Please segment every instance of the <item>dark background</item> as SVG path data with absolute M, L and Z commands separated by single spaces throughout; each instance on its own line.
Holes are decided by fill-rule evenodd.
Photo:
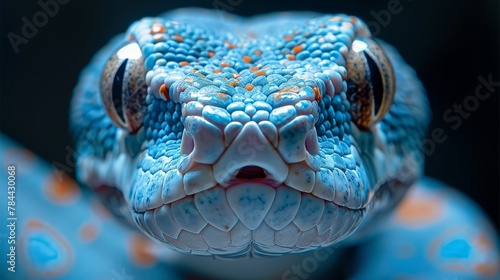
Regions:
M 387 9 L 387 5 L 395 0 L 359 1 L 285 1 L 219 0 L 219 3 L 227 3 L 234 13 L 245 16 L 280 10 L 311 10 L 324 13 L 346 13 L 358 16 L 368 22 L 379 24 L 380 30 L 372 29 L 382 39 L 394 45 L 415 69 L 427 89 L 433 113 L 431 129 L 442 128 L 448 139 L 442 144 L 436 144 L 435 151 L 427 157 L 426 174 L 442 181 L 466 193 L 484 208 L 498 227 L 499 223 L 499 87 L 470 114 L 455 131 L 443 118 L 443 113 L 473 94 L 480 83 L 477 78 L 492 75 L 493 81 L 499 81 L 499 1 L 422 1 L 400 0 L 400 13 L 393 14 L 387 24 L 376 21 L 375 13 Z M 132 22 L 145 16 L 155 16 L 167 10 L 183 6 L 198 6 L 213 8 L 216 1 L 128 1 L 70 0 L 66 5 L 59 5 L 59 9 L 27 44 L 21 44 L 16 55 L 6 35 L 10 32 L 21 35 L 22 17 L 26 17 L 31 21 L 34 14 L 42 9 L 35 0 L 13 1 L 1 1 L 1 132 L 13 138 L 48 161 L 64 163 L 67 155 L 66 147 L 72 146 L 68 131 L 68 108 L 72 90 L 77 81 L 80 70 L 88 63 L 94 53 L 114 35 L 125 31 Z

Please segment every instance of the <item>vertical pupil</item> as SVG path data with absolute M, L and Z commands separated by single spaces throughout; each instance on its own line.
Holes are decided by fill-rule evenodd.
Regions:
M 129 59 L 125 59 L 121 64 L 116 72 L 113 80 L 112 91 L 112 97 L 115 110 L 122 121 L 125 122 L 124 116 L 123 113 L 123 104 L 122 100 L 123 92 L 122 93 L 123 87 L 123 81 L 127 63 Z
M 370 82 L 372 86 L 375 105 L 375 114 L 377 114 L 382 103 L 383 99 L 383 85 L 382 76 L 376 63 L 369 54 L 365 53 L 364 52 L 369 67 L 370 73 Z

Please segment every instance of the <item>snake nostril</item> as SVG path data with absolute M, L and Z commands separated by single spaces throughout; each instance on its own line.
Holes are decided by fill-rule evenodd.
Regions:
M 256 166 L 245 166 L 239 170 L 236 176 L 236 178 L 243 179 L 249 179 L 266 178 L 266 174 L 263 168 Z

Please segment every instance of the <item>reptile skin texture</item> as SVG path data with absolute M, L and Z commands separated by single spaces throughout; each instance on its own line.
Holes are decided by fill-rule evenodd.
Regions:
M 18 196 L 20 223 L 17 273 L 5 275 L 11 279 L 318 279 L 341 277 L 352 279 L 495 279 L 499 276 L 498 235 L 478 206 L 458 192 L 434 180 L 423 177 L 423 155 L 421 147 L 431 115 L 424 90 L 413 69 L 408 66 L 393 47 L 372 37 L 363 20 L 347 15 L 326 15 L 307 13 L 279 13 L 248 18 L 232 16 L 221 17 L 217 12 L 197 9 L 181 9 L 133 23 L 125 33 L 114 38 L 98 53 L 83 71 L 74 92 L 71 108 L 71 131 L 75 140 L 75 165 L 78 183 L 3 136 L 1 144 L 3 166 L 24 166 L 18 175 Z M 8 254 L 8 248 L 2 244 L 2 255 Z

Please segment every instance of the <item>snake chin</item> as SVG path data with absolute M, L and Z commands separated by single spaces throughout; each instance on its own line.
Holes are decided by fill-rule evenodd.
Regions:
M 197 255 L 212 255 L 231 258 L 237 256 L 277 256 L 289 253 L 297 253 L 312 250 L 320 246 L 326 246 L 338 243 L 348 237 L 358 228 L 366 213 L 365 209 L 349 209 L 324 200 L 308 193 L 301 192 L 284 185 L 276 187 L 260 183 L 247 181 L 226 187 L 218 186 L 144 212 L 133 211 L 133 218 L 138 227 L 151 238 L 181 252 Z

